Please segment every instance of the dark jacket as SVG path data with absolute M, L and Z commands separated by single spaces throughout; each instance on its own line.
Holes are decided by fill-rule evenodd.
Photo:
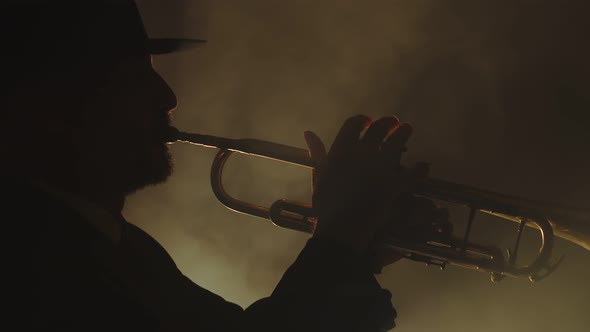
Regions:
M 390 302 L 390 293 L 379 286 L 370 269 L 367 258 L 356 256 L 346 249 L 314 239 L 310 240 L 269 297 L 261 299 L 244 310 L 194 283 L 179 271 L 169 254 L 150 236 L 137 227 L 124 221 L 122 241 L 116 246 L 64 203 L 22 181 L 4 179 L 2 209 L 4 213 L 3 274 L 8 277 L 4 284 L 3 300 L 8 307 L 7 317 L 19 327 L 13 330 L 73 331 L 172 331 L 176 330 L 199 331 L 385 331 L 393 327 L 395 312 Z

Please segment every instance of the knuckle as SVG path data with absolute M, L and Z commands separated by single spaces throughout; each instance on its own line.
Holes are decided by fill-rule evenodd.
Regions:
M 371 118 L 365 115 L 361 114 L 357 114 L 357 115 L 350 117 L 345 121 L 344 126 L 354 126 L 367 125 L 371 122 Z

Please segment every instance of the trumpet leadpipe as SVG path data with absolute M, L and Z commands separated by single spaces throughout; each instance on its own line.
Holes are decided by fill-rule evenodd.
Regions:
M 195 145 L 229 151 L 271 159 L 310 168 L 314 168 L 315 164 L 310 155 L 308 150 L 257 139 L 233 139 L 214 136 L 183 132 L 173 127 L 169 127 L 168 143 L 179 142 L 183 142 Z

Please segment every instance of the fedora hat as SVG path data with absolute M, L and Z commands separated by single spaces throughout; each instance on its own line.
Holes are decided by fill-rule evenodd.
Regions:
M 68 67 L 73 65 L 99 63 L 114 61 L 126 56 L 170 53 L 198 46 L 206 41 L 199 39 L 173 38 L 150 38 L 147 34 L 135 0 L 2 0 L 0 6 L 0 41 L 3 45 L 3 57 L 17 65 L 27 64 L 26 70 L 44 65 Z

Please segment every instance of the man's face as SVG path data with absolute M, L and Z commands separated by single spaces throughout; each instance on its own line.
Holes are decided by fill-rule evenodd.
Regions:
M 124 59 L 111 70 L 107 72 L 96 88 L 91 88 L 84 104 L 83 111 L 82 125 L 78 134 L 79 139 L 78 148 L 80 157 L 78 169 L 91 171 L 100 183 L 126 193 L 130 193 L 145 186 L 162 182 L 171 174 L 172 168 L 171 158 L 166 143 L 166 134 L 170 121 L 172 112 L 176 106 L 176 97 L 165 81 L 153 70 L 151 56 Z

